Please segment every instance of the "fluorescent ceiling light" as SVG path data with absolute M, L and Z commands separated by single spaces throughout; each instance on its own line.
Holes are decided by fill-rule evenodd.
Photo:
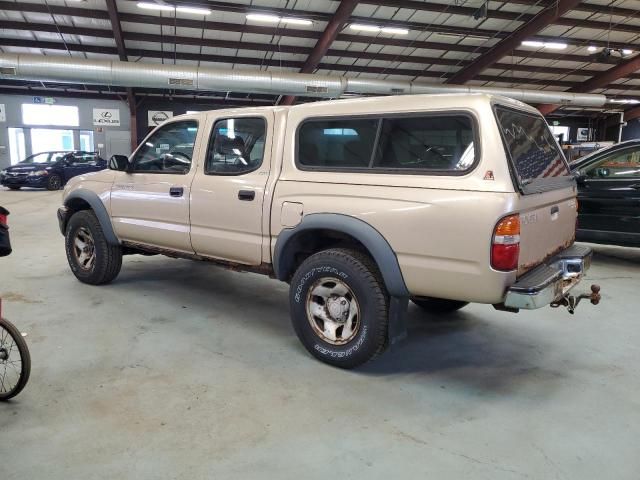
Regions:
M 590 46 L 586 49 L 590 52 L 594 52 L 598 50 L 598 47 L 594 46 Z
M 280 20 L 284 23 L 298 25 L 311 25 L 314 23 L 310 20 L 305 19 L 291 18 L 285 17 Z
M 138 8 L 145 9 L 153 10 L 166 11 L 174 11 L 175 9 L 173 6 L 154 3 L 148 2 L 138 2 L 137 4 Z
M 351 24 L 350 27 L 353 30 L 359 31 L 376 32 L 380 32 L 381 28 L 377 26 L 370 25 L 356 24 Z
M 545 48 L 554 49 L 563 49 L 567 48 L 567 43 L 551 42 L 546 43 L 545 41 L 544 46 Z
M 254 13 L 246 14 L 246 19 L 254 21 L 270 23 L 278 23 L 280 22 L 288 24 L 301 25 L 311 25 L 314 23 L 310 20 L 306 19 L 295 18 L 289 17 L 281 17 L 277 15 L 269 14 Z
M 212 13 L 212 11 L 208 9 L 204 8 L 195 7 L 183 6 L 178 6 L 177 8 L 176 6 L 176 11 L 184 13 L 189 13 L 199 15 L 208 15 Z
M 254 13 L 246 14 L 246 19 L 254 21 L 272 23 L 280 23 L 280 17 L 275 15 L 265 14 Z
M 622 54 L 627 55 L 631 55 L 633 52 L 633 50 L 627 49 L 623 49 L 622 52 Z
M 610 103 L 629 104 L 636 104 L 640 103 L 640 101 L 635 99 L 613 99 L 609 100 Z
M 392 27 L 384 27 L 380 30 L 385 33 L 392 34 L 407 35 L 410 31 L 407 29 Z
M 520 43 L 522 44 L 520 45 L 530 47 L 541 48 L 545 46 L 546 45 L 542 42 L 536 41 L 524 41 Z

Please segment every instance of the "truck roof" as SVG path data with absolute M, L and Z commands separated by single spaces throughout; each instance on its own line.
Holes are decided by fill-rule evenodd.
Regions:
M 308 102 L 292 106 L 241 107 L 206 111 L 173 117 L 188 117 L 215 111 L 227 115 L 244 112 L 248 108 L 258 111 L 278 111 L 287 110 L 294 111 L 299 115 L 307 112 L 314 115 L 327 115 L 336 110 L 335 114 L 343 114 L 345 107 L 355 106 L 359 113 L 365 113 L 404 112 L 415 109 L 417 103 L 421 103 L 435 109 L 453 109 L 485 106 L 496 103 L 502 104 L 529 111 L 538 114 L 537 110 L 529 105 L 517 100 L 502 96 L 483 93 L 446 93 L 444 94 L 420 94 L 385 96 L 365 97 Z

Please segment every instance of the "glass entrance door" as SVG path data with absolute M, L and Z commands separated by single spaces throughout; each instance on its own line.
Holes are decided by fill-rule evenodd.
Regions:
M 26 154 L 25 133 L 23 128 L 8 127 L 9 141 L 10 159 L 11 165 L 16 164 L 25 158 Z
M 33 154 L 49 151 L 74 150 L 74 145 L 73 130 L 53 129 L 35 129 L 31 129 L 31 149 Z

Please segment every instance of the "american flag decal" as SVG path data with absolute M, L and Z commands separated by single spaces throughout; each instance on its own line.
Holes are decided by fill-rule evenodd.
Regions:
M 506 142 L 520 179 L 524 181 L 534 179 L 555 177 L 566 174 L 567 170 L 562 155 L 559 151 L 545 123 L 540 119 L 529 117 L 520 118 L 509 121 L 508 116 L 514 116 L 513 113 L 501 112 L 500 118 Z M 523 121 L 527 123 L 521 125 L 515 121 Z

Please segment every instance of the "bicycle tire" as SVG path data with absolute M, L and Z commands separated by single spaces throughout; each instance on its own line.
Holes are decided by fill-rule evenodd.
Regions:
M 31 360 L 29 351 L 26 343 L 21 333 L 12 323 L 5 319 L 0 318 L 0 341 L 4 336 L 1 330 L 5 330 L 12 339 L 20 354 L 21 366 L 17 382 L 10 390 L 2 391 L 4 385 L 0 384 L 0 401 L 6 401 L 18 395 L 25 387 L 29 379 L 31 367 Z M 0 363 L 0 378 L 6 374 L 6 363 L 3 373 L 2 363 Z

